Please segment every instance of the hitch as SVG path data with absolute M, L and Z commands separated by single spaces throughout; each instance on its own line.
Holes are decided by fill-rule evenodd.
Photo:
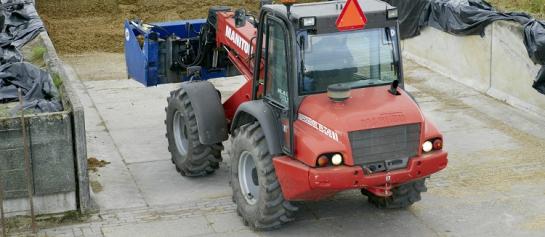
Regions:
M 392 187 L 393 188 L 391 184 L 391 176 L 389 175 L 386 176 L 385 185 L 383 186 L 373 187 L 365 188 L 367 189 L 362 189 L 362 193 L 368 192 L 376 196 L 381 197 L 389 197 L 393 195 L 393 194 L 391 191 Z
M 374 195 L 380 197 L 389 197 L 393 195 L 393 194 L 391 191 L 392 187 L 389 185 L 384 185 L 386 186 L 375 187 L 371 187 L 364 189 L 362 189 L 362 193 L 364 193 L 365 195 L 366 192 Z
M 191 78 L 188 80 L 190 81 L 197 80 L 201 80 L 201 72 L 202 68 L 199 66 L 192 66 L 187 68 L 187 77 Z

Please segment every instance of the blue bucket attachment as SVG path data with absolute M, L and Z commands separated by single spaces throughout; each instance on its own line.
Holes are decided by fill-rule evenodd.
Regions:
M 146 86 L 154 86 L 167 83 L 176 83 L 189 80 L 189 76 L 182 70 L 172 70 L 172 65 L 169 65 L 167 57 L 173 52 L 168 46 L 168 38 L 174 36 L 178 37 L 182 41 L 188 41 L 194 44 L 198 44 L 198 37 L 202 27 L 206 23 L 206 19 L 199 19 L 195 20 L 166 22 L 153 24 L 143 24 L 137 21 L 125 21 L 125 54 L 128 76 Z M 201 67 L 200 78 L 204 80 L 215 78 L 225 77 L 226 73 L 224 68 L 213 68 Z

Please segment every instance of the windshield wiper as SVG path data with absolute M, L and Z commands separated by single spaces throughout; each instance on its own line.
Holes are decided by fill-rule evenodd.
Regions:
M 300 37 L 299 48 L 300 46 L 300 69 L 301 67 L 300 74 L 301 80 L 304 81 L 304 78 L 306 70 L 304 61 L 305 45 L 304 37 L 302 34 Z

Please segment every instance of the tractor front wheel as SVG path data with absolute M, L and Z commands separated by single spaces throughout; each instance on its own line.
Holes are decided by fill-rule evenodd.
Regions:
M 386 209 L 399 209 L 406 208 L 421 200 L 421 193 L 427 191 L 425 183 L 425 179 L 423 179 L 404 184 L 399 186 L 392 189 L 392 196 L 388 197 L 379 197 L 371 193 L 365 189 L 361 189 L 362 193 L 368 197 L 368 201 L 374 205 L 379 208 Z
M 233 199 L 237 206 L 237 212 L 243 219 L 244 224 L 256 230 L 266 230 L 275 229 L 292 220 L 292 216 L 297 209 L 293 204 L 285 200 L 278 180 L 275 171 L 271 154 L 270 155 L 265 136 L 258 122 L 256 122 L 250 124 L 246 124 L 235 130 L 232 143 L 232 148 L 230 153 L 231 161 L 231 175 L 230 182 L 233 192 Z
M 176 170 L 184 176 L 202 176 L 214 173 L 215 170 L 219 168 L 219 162 L 221 162 L 221 151 L 224 147 L 220 144 L 206 145 L 200 143 L 196 117 L 195 112 L 186 91 L 182 88 L 172 92 L 168 100 L 168 105 L 166 109 L 167 116 L 165 121 L 167 129 L 166 136 L 169 144 L 168 148 L 171 154 L 171 158 L 176 167 Z

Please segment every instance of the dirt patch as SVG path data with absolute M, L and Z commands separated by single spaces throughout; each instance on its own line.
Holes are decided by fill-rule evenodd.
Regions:
M 523 227 L 528 230 L 533 230 L 537 231 L 541 230 L 545 230 L 545 216 L 538 216 L 527 220 L 524 224 Z
M 17 102 L 13 102 L 11 103 L 0 103 L 0 118 L 9 117 L 11 117 L 10 110 L 17 106 Z
M 211 6 L 223 5 L 235 8 L 247 8 L 252 14 L 257 15 L 259 4 L 258 0 L 157 0 L 153 1 L 145 0 L 92 0 L 78 1 L 56 0 L 37 0 L 38 10 L 45 23 L 49 33 L 57 49 L 61 54 L 74 54 L 91 51 L 110 52 L 123 52 L 123 24 L 125 19 L 141 19 L 147 22 L 156 22 L 186 19 L 205 18 Z
M 502 10 L 509 11 L 522 11 L 527 12 L 531 14 L 540 19 L 545 19 L 545 0 L 490 0 L 489 2 L 494 6 Z
M 91 181 L 90 184 L 90 186 L 92 190 L 94 193 L 98 193 L 102 192 L 104 188 L 103 187 L 101 183 L 97 181 Z
M 102 168 L 107 166 L 107 165 L 111 163 L 104 160 L 98 160 L 97 158 L 91 157 L 92 158 L 88 158 L 88 170 L 93 172 L 97 172 L 98 170 L 98 168 Z
M 41 39 L 37 38 L 35 38 L 35 39 L 31 41 L 24 46 L 22 47 L 21 51 L 25 60 L 26 61 L 42 69 L 46 69 L 48 67 L 47 66 L 44 59 L 44 55 L 46 54 L 47 50 L 44 45 Z
M 75 224 L 82 223 L 88 220 L 91 216 L 88 214 L 82 214 L 77 211 L 70 211 L 61 214 L 51 215 L 38 215 L 36 218 L 38 229 L 52 228 L 64 225 L 70 225 Z M 8 232 L 8 236 L 21 236 L 17 234 L 26 231 L 31 227 L 31 221 L 30 217 L 24 216 L 16 216 L 18 217 L 6 218 L 6 228 Z

